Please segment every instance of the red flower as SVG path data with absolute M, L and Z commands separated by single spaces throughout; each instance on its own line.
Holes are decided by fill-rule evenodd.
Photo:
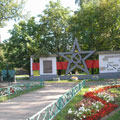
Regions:
M 92 92 L 88 92 L 84 94 L 85 99 L 86 98 L 90 98 L 100 102 L 104 104 L 104 107 L 98 112 L 93 115 L 86 117 L 88 118 L 82 119 L 85 120 L 101 120 L 99 119 L 103 117 L 112 111 L 119 106 L 117 104 L 113 104 L 109 102 L 108 104 L 105 100 L 103 100 L 97 96 L 94 95 L 97 93 L 102 92 L 111 88 L 116 88 L 120 87 L 120 85 L 115 85 L 113 86 L 108 86 L 101 88 L 100 88 L 97 90 Z

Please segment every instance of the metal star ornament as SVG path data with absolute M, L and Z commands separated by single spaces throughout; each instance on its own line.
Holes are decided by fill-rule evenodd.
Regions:
M 68 62 L 67 71 L 66 69 L 66 74 L 70 73 L 71 72 L 76 68 L 79 68 L 86 73 L 89 74 L 89 72 L 87 66 L 85 62 L 86 59 L 92 55 L 95 51 L 81 51 L 80 47 L 79 47 L 77 39 L 75 39 L 73 47 L 71 51 L 69 52 L 59 52 L 59 56 L 60 55 L 65 58 Z M 71 55 L 71 57 L 70 58 L 66 56 Z M 81 56 L 84 55 L 84 57 Z M 73 65 L 72 67 L 70 66 Z

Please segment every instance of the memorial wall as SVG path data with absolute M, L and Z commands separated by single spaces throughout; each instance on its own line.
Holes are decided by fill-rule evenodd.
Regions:
M 100 54 L 99 57 L 99 72 L 102 73 L 111 73 L 120 72 L 120 54 Z

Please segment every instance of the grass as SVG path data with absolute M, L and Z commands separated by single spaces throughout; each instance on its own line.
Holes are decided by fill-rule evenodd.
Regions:
M 71 101 L 71 102 L 67 104 L 63 110 L 59 113 L 58 114 L 54 119 L 55 120 L 66 120 L 67 114 L 69 108 L 73 108 L 71 109 L 75 108 L 75 104 L 82 100 L 83 99 L 83 95 L 86 94 L 84 93 L 88 91 L 88 87 L 86 87 L 82 89 Z
M 8 95 L 6 96 L 0 97 L 0 102 L 3 102 L 9 99 L 11 99 L 19 96 L 27 93 L 32 92 L 41 88 L 44 88 L 40 86 L 35 86 L 37 87 L 33 87 L 33 88 L 22 91 L 20 91 L 14 94 L 11 94 L 9 97 Z
M 90 82 L 97 81 L 106 81 L 106 79 L 101 78 L 99 79 L 95 79 L 97 80 L 91 79 L 87 79 L 86 82 Z
M 120 88 L 114 88 L 110 89 L 110 91 L 111 93 L 115 93 L 119 96 L 115 98 L 115 100 L 120 107 Z
M 106 119 L 109 120 L 120 120 L 120 111 L 117 112 L 112 116 Z
M 45 83 L 61 83 L 74 82 L 81 82 L 83 80 L 62 80 L 58 81 L 48 80 L 50 81 L 45 81 Z
M 113 88 L 109 90 L 111 93 L 115 93 L 119 96 L 115 98 L 115 100 L 119 106 L 120 108 L 120 88 Z M 117 112 L 116 112 L 111 116 L 106 119 L 108 120 L 120 120 L 120 110 Z
M 61 80 L 57 81 L 49 80 L 50 81 L 45 81 L 45 83 L 61 83 L 74 82 L 81 82 L 83 80 Z M 91 80 L 93 79 L 86 79 L 86 82 L 90 82 L 99 81 L 105 81 L 105 79 Z
M 29 79 L 29 75 L 15 75 L 16 80 L 28 80 Z

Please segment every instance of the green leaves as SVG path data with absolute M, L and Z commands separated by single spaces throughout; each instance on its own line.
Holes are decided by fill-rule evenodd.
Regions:
M 22 17 L 22 11 L 24 4 L 24 0 L 0 0 L 0 27 L 1 27 L 5 24 L 3 23 L 9 20 L 18 18 L 18 19 Z
M 35 30 L 34 30 L 36 26 L 35 20 L 33 17 L 28 21 L 20 21 L 19 24 L 15 24 L 13 29 L 10 32 L 11 36 L 8 42 L 4 43 L 5 56 L 7 59 L 7 61 L 15 67 L 21 68 L 19 67 L 21 67 L 25 68 L 29 70 L 29 63 L 30 55 L 34 54 L 36 50 L 37 46 L 36 45 L 35 39 L 36 40 L 35 36 L 36 34 Z
M 71 22 L 72 23 L 71 28 L 70 28 L 73 33 L 73 35 L 79 39 L 79 43 L 80 43 L 83 49 L 90 50 L 90 49 L 97 50 L 119 50 L 120 48 L 119 30 L 117 29 L 120 29 L 120 14 L 119 16 L 120 10 L 120 1 L 112 0 L 98 0 L 100 1 L 95 0 L 96 4 L 91 3 L 89 2 L 85 4 L 84 5 L 82 10 L 77 11 L 77 13 L 72 17 Z
M 67 9 L 61 6 L 60 1 L 59 1 L 55 3 L 51 1 L 50 2 L 48 6 L 47 4 L 47 8 L 44 10 L 43 15 L 38 16 L 40 17 L 39 25 L 40 31 L 41 36 L 42 34 L 42 40 L 45 44 L 46 43 L 48 51 L 51 53 L 56 53 L 60 51 L 65 50 L 67 49 L 67 45 L 69 45 L 70 41 L 70 34 L 68 30 L 69 26 L 68 21 L 70 17 L 70 11 Z

